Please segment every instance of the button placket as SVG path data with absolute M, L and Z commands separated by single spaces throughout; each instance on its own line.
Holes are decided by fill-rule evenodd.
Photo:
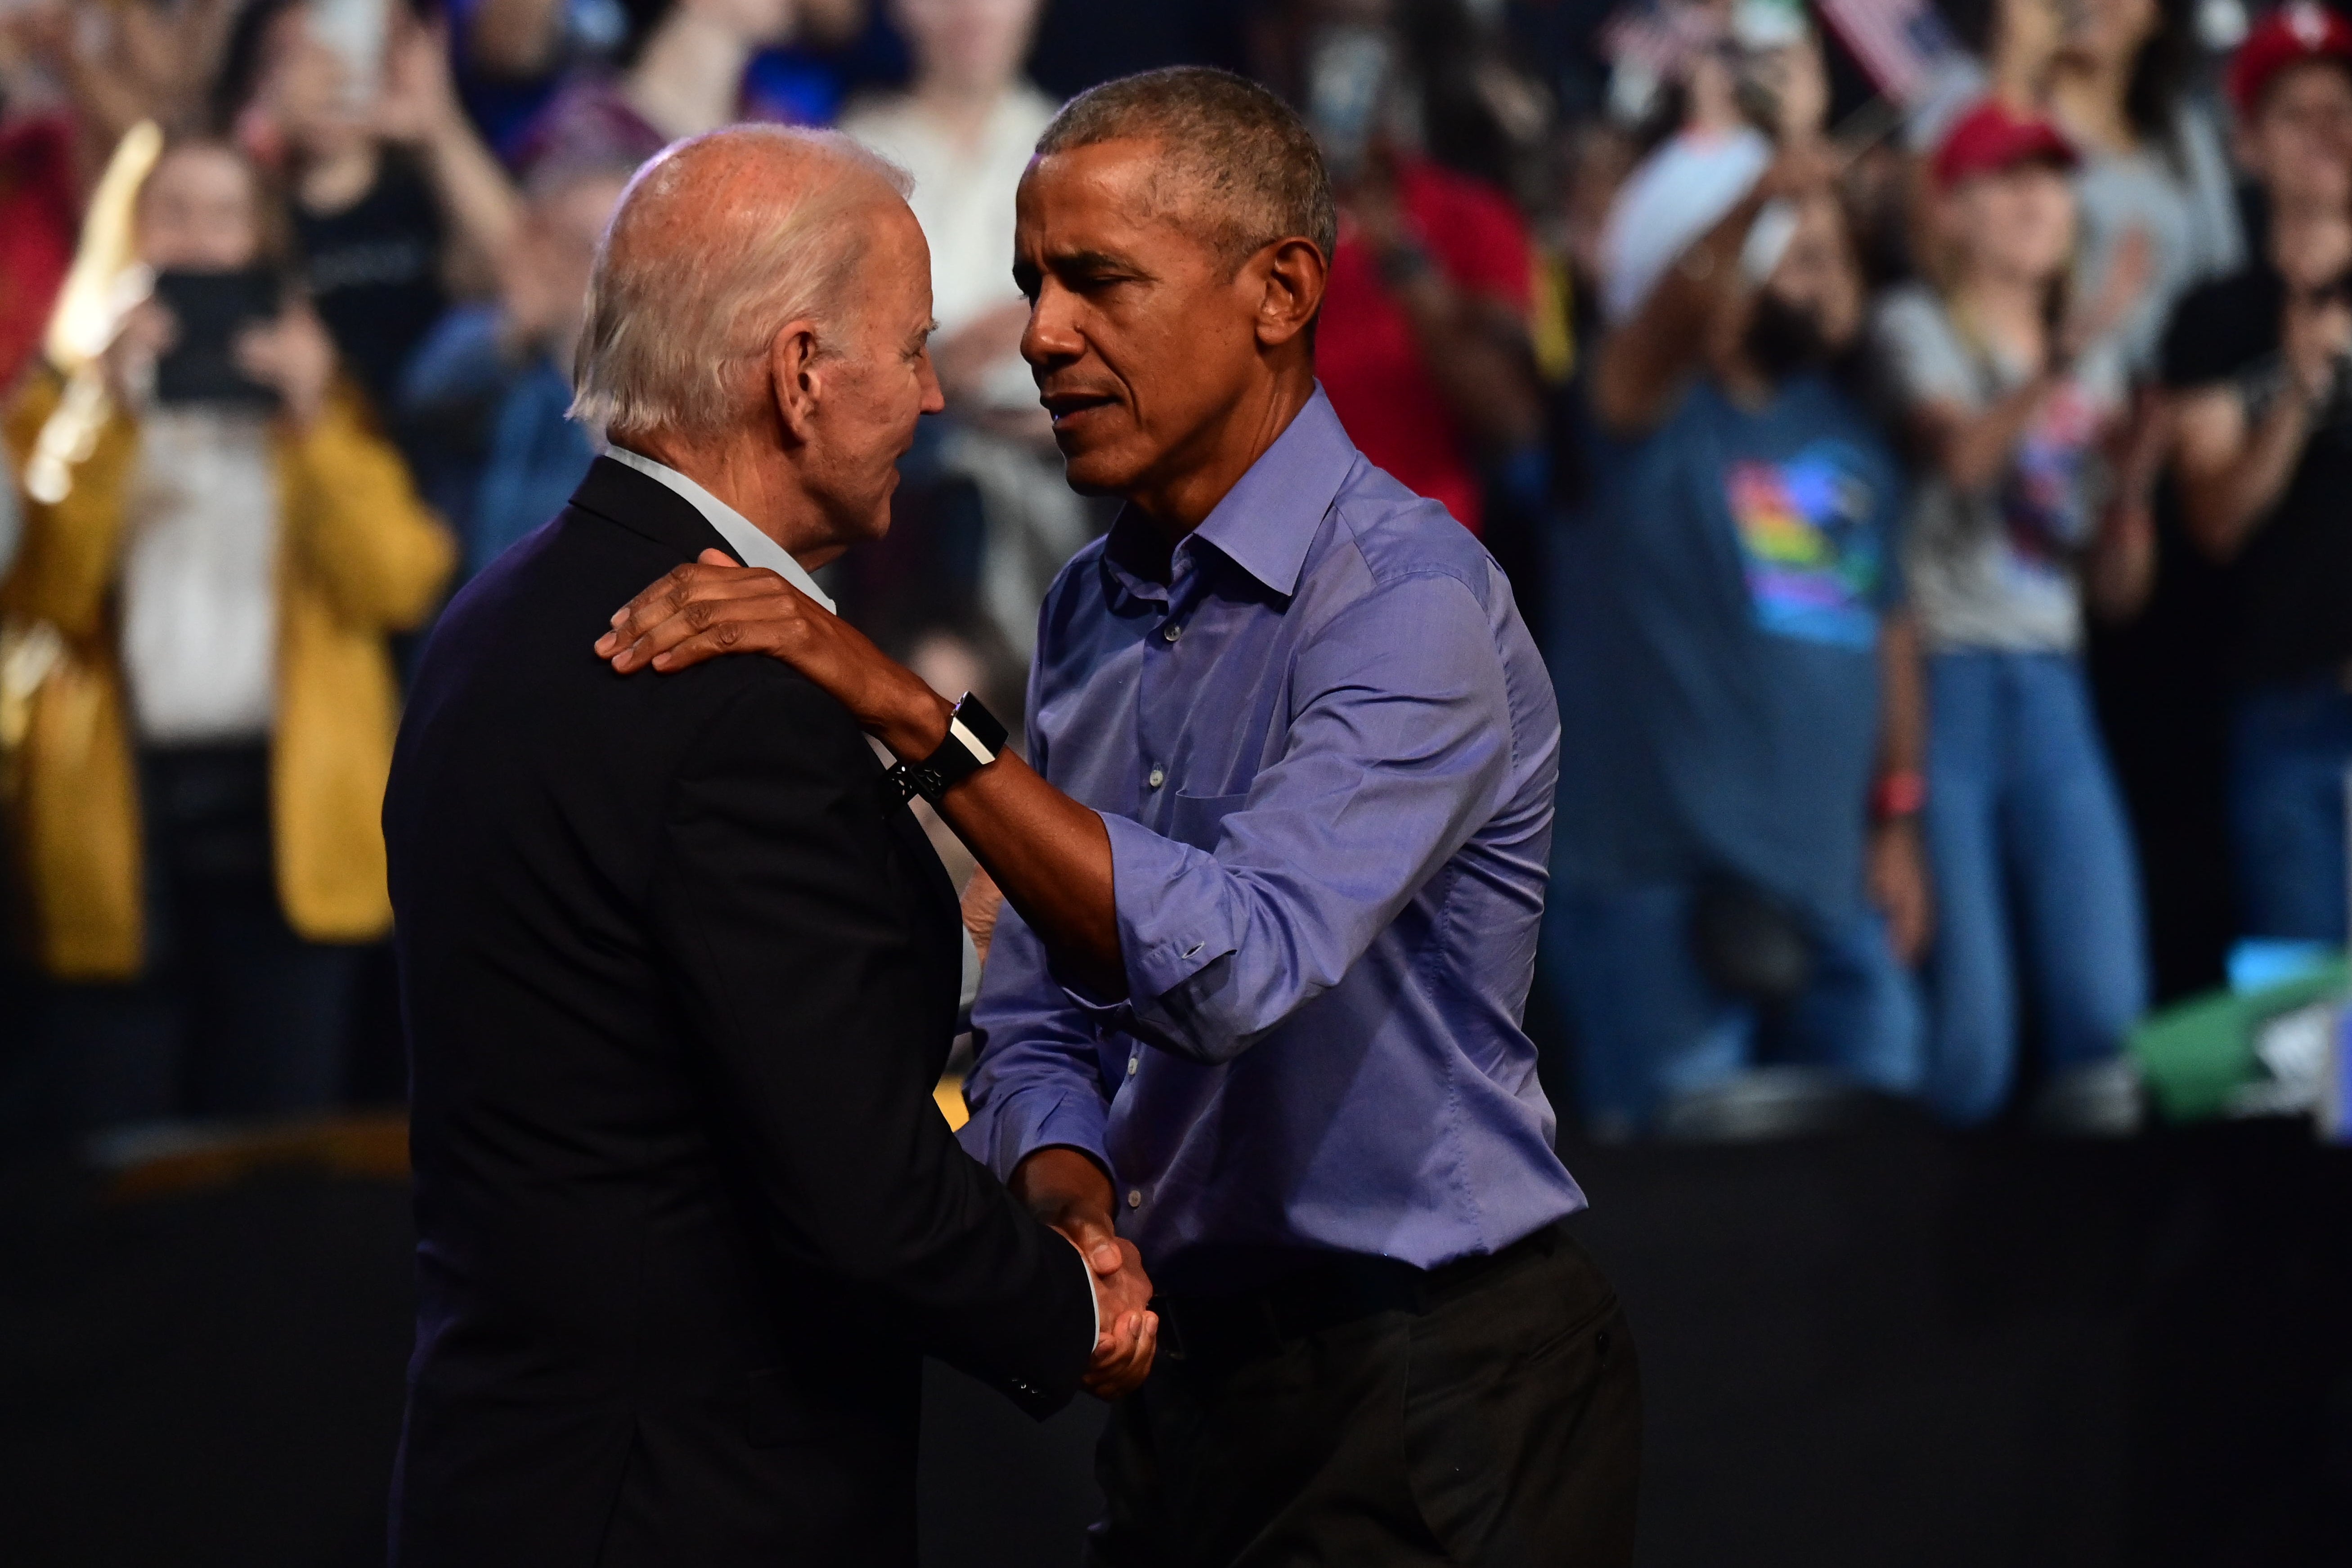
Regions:
M 1146 798 L 1155 795 L 1168 782 L 1169 769 L 1164 758 L 1169 757 L 1176 737 L 1157 733 L 1159 727 L 1154 716 L 1168 706 L 1168 689 L 1176 678 L 1174 666 L 1153 656 L 1156 651 L 1165 651 L 1164 626 L 1160 634 L 1146 638 L 1141 649 L 1142 657 L 1138 686 L 1136 720 L 1139 756 L 1149 764 L 1141 779 Z M 1144 818 L 1146 826 L 1160 828 L 1156 810 Z

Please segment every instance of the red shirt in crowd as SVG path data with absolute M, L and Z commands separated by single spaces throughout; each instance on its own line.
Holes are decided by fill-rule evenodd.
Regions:
M 1342 223 L 1317 337 L 1318 372 L 1349 434 L 1370 460 L 1416 493 L 1437 500 L 1475 534 L 1482 527 L 1482 491 L 1472 444 L 1434 385 L 1406 316 L 1379 276 L 1376 258 L 1359 234 Z M 1397 200 L 1408 229 L 1454 287 L 1498 302 L 1523 318 L 1532 307 L 1532 252 L 1527 230 L 1507 196 L 1483 183 L 1421 160 L 1406 159 L 1397 168 Z
M 0 132 L 0 393 L 9 388 L 40 344 L 52 308 L 78 244 L 79 222 L 71 128 L 62 116 L 26 120 Z

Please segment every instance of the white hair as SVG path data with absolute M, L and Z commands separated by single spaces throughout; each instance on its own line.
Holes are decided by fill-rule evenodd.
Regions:
M 843 314 L 847 281 L 866 248 L 867 225 L 843 220 L 874 197 L 877 180 L 903 198 L 913 187 L 908 173 L 839 132 L 763 125 L 732 127 L 676 142 L 646 163 L 632 179 L 597 246 L 575 361 L 571 416 L 604 439 L 613 431 L 670 430 L 691 435 L 717 434 L 739 418 L 751 372 L 785 323 L 806 317 L 818 324 L 820 351 Z M 822 167 L 788 198 L 766 204 L 722 204 L 695 226 L 692 244 L 614 243 L 638 221 L 648 221 L 677 198 L 696 149 L 716 142 L 774 142 L 776 155 L 817 154 Z

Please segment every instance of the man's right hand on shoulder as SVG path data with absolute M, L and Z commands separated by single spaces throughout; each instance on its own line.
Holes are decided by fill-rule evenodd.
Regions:
M 1055 1146 L 1036 1150 L 1024 1158 L 1013 1172 L 1010 1188 L 1037 1217 L 1076 1246 L 1093 1277 L 1099 1322 L 1098 1338 L 1083 1385 L 1088 1392 L 1107 1400 L 1119 1398 L 1142 1385 L 1155 1356 L 1159 1318 L 1149 1307 L 1154 1291 L 1134 1244 L 1118 1237 L 1111 1220 L 1112 1189 L 1108 1176 L 1090 1156 L 1072 1147 Z

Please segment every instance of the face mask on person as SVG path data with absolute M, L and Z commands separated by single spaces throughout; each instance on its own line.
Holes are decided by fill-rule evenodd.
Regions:
M 1742 341 L 1743 351 L 1755 369 L 1771 382 L 1781 382 L 1802 371 L 1827 367 L 1835 356 L 1814 308 L 1788 301 L 1769 290 L 1757 294 Z

